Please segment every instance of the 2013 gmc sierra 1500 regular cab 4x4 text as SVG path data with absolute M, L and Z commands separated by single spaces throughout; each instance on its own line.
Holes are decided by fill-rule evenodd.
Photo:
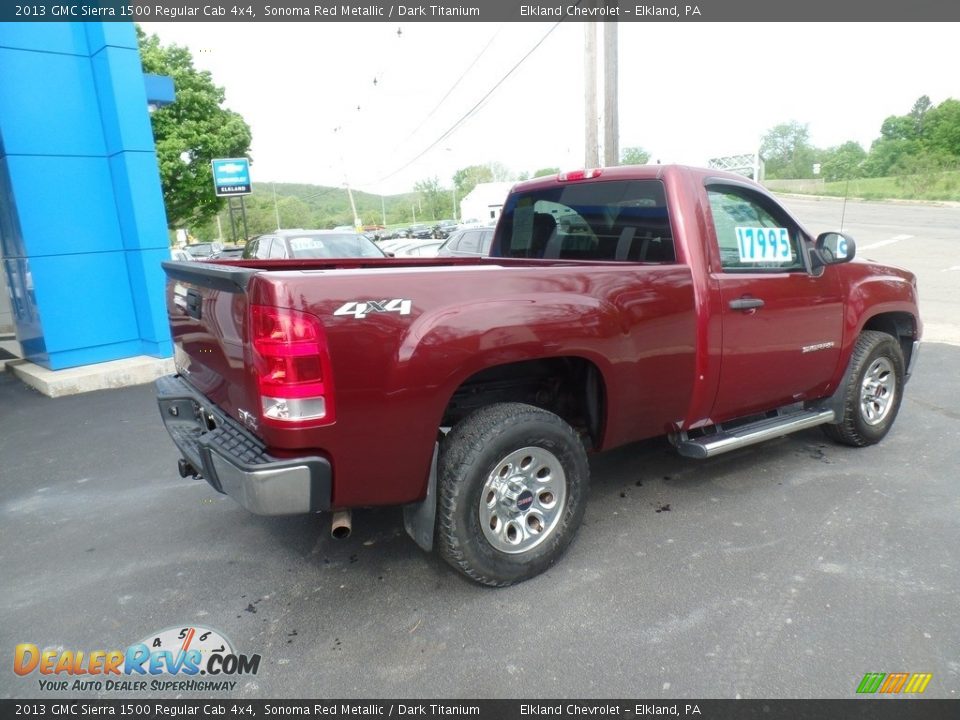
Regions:
M 702 458 L 817 425 L 842 444 L 865 446 L 882 440 L 896 416 L 921 337 L 915 276 L 908 271 L 856 260 L 854 240 L 836 231 L 813 237 L 762 187 L 738 175 L 676 166 L 642 166 L 582 171 L 518 183 L 506 199 L 489 258 L 167 262 L 167 300 L 178 374 L 157 382 L 161 416 L 181 453 L 180 474 L 197 475 L 259 515 L 333 511 L 334 534 L 349 533 L 351 507 L 403 504 L 406 529 L 425 550 L 436 546 L 450 564 L 479 583 L 501 586 L 531 578 L 554 563 L 570 543 L 583 517 L 589 482 L 587 454 L 666 433 L 683 456 Z

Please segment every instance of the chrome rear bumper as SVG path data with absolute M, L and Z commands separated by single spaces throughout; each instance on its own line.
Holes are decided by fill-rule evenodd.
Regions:
M 331 465 L 327 459 L 315 456 L 284 460 L 269 456 L 260 440 L 252 435 L 235 420 L 218 409 L 179 376 L 167 376 L 156 381 L 157 400 L 164 424 L 174 443 L 188 462 L 219 492 L 227 494 L 252 513 L 263 515 L 288 515 L 328 510 L 330 506 L 332 475 Z

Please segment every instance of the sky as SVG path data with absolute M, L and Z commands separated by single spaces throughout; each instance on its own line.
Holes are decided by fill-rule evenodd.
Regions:
M 158 34 L 163 43 L 188 46 L 198 68 L 210 71 L 216 84 L 226 88 L 226 106 L 240 113 L 252 128 L 251 171 L 253 182 L 291 182 L 352 187 L 374 193 L 393 194 L 412 190 L 417 181 L 436 177 L 447 188 L 456 169 L 496 161 L 517 173 L 548 167 L 573 169 L 584 166 L 584 24 L 575 22 L 494 24 L 470 22 L 378 23 L 176 23 L 141 23 L 145 32 Z M 766 130 L 790 120 L 808 124 L 812 144 L 828 148 L 853 139 L 868 150 L 886 116 L 907 114 L 918 97 L 928 95 L 934 104 L 960 96 L 957 48 L 960 26 L 949 23 L 630 23 L 619 23 L 619 119 L 621 147 L 642 146 L 655 160 L 700 165 L 715 156 L 754 152 Z

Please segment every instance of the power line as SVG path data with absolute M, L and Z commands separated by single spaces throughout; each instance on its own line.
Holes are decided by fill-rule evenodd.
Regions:
M 389 179 L 401 172 L 413 164 L 427 153 L 452 134 L 468 119 L 472 116 L 489 97 L 535 52 L 557 28 L 561 24 L 562 20 L 555 23 L 539 41 L 488 91 L 446 131 L 405 164 L 386 175 L 368 184 L 377 184 Z
M 474 66 L 486 52 L 502 30 L 502 25 L 491 37 L 486 44 L 460 76 L 448 90 L 435 106 L 420 123 L 400 144 L 402 146 L 420 130 L 430 119 L 442 105 L 444 102 L 459 85 Z

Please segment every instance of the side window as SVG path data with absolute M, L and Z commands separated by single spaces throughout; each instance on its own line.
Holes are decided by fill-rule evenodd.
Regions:
M 465 233 L 461 239 L 458 249 L 459 252 L 470 253 L 479 253 L 479 241 L 480 233 L 476 231 L 471 231 L 466 233 Z
M 284 240 L 275 239 L 271 245 L 269 257 L 271 259 L 283 259 L 287 257 Z
M 268 237 L 263 237 L 259 239 L 256 251 L 255 257 L 259 259 L 267 259 L 269 256 L 269 251 L 272 243 L 272 239 Z
M 712 185 L 707 188 L 710 207 L 723 270 L 731 272 L 779 272 L 805 270 L 801 253 L 803 249 L 803 235 L 798 226 L 777 206 L 764 196 L 749 189 L 736 186 Z
M 494 234 L 494 230 L 487 230 L 483 232 L 483 238 L 481 244 L 480 251 L 482 255 L 487 255 L 489 254 Z

